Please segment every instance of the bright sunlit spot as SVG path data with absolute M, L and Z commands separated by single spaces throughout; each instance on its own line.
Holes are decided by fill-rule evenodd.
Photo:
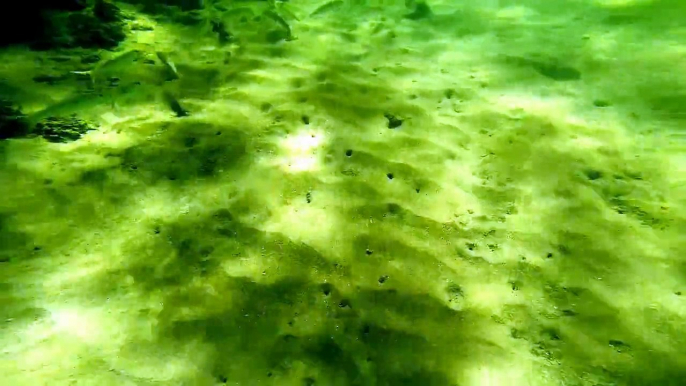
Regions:
M 52 319 L 55 324 L 55 330 L 61 333 L 64 333 L 75 336 L 85 341 L 92 341 L 97 340 L 97 336 L 99 333 L 99 329 L 97 323 L 83 310 L 71 308 L 61 308 L 52 311 Z
M 282 157 L 279 158 L 278 163 L 283 169 L 291 172 L 314 171 L 318 169 L 320 162 L 320 157 L 319 150 L 325 142 L 324 134 L 322 132 L 307 130 L 292 135 L 283 140 L 280 145 Z

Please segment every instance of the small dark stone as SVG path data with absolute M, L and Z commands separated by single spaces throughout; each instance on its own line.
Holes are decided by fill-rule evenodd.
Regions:
M 553 254 L 552 253 L 548 253 L 547 256 L 547 258 L 552 258 L 553 256 Z
M 372 255 L 373 253 L 373 251 L 369 249 L 366 249 L 365 253 L 368 255 Z
M 321 287 L 322 291 L 325 296 L 329 296 L 333 290 L 333 286 L 329 283 L 325 283 L 321 285 Z
M 34 246 L 33 250 L 36 251 L 40 251 L 42 248 L 39 246 Z
M 390 181 L 391 180 L 394 178 L 394 175 L 391 173 L 387 173 L 387 177 Z
M 311 124 L 310 123 L 310 119 L 307 115 L 303 115 L 301 118 L 302 122 L 307 125 Z
M 388 280 L 389 276 L 385 275 L 384 275 L 382 276 L 378 279 L 378 282 L 381 284 L 383 284 Z
M 607 101 L 603 100 L 594 100 L 593 103 L 594 106 L 604 108 L 602 107 L 607 107 L 611 106 L 611 103 Z
M 624 342 L 619 340 L 609 340 L 608 342 L 609 346 L 613 347 L 614 348 L 619 352 L 625 351 L 631 348 L 630 347 L 630 346 Z
M 387 127 L 390 129 L 394 129 L 399 127 L 402 125 L 403 121 L 404 120 L 400 119 L 389 113 L 385 113 L 384 116 L 388 121 Z
M 588 179 L 591 180 L 596 180 L 602 178 L 603 174 L 601 171 L 590 169 L 589 169 L 584 172 Z
M 353 150 L 349 149 L 345 151 L 345 155 L 349 157 L 351 157 L 353 153 Z

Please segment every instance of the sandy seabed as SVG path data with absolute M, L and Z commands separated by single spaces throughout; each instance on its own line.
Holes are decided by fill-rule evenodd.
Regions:
M 38 74 L 75 71 L 78 59 L 53 61 L 54 53 L 11 49 L 0 53 L 0 90 L 19 101 L 32 120 L 76 113 L 100 126 L 73 143 L 50 143 L 39 137 L 3 141 L 0 148 L 0 384 L 9 385 L 681 385 L 686 374 L 686 120 L 686 8 L 682 1 L 431 1 L 432 16 L 410 18 L 404 1 L 377 2 L 292 0 L 288 3 L 242 2 L 209 4 L 193 27 L 156 19 L 122 3 L 131 27 L 127 40 L 91 69 L 92 85 L 73 78 L 50 85 L 31 81 Z M 292 39 L 273 41 L 280 22 L 268 14 L 276 6 L 292 29 Z M 157 52 L 166 52 L 180 78 L 167 83 Z M 221 45 L 209 20 L 222 20 L 234 39 Z M 190 115 L 176 118 L 163 95 L 173 95 Z

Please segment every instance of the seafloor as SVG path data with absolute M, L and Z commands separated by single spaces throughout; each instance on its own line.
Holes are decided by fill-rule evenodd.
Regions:
M 32 125 L 48 117 L 72 117 L 93 123 L 93 129 L 60 142 L 39 134 L 0 141 L 0 385 L 505 385 L 684 385 L 686 371 L 686 3 L 679 0 L 430 1 L 426 9 L 409 1 L 206 1 L 201 11 L 165 19 L 123 3 L 127 38 L 114 50 L 33 51 L 16 46 L 0 52 L 0 91 L 20 105 Z M 81 59 L 97 53 L 100 61 Z

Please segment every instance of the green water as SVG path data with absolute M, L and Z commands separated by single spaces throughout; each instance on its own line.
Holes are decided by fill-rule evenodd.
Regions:
M 0 379 L 1 385 L 438 385 L 680 385 L 686 382 L 686 33 L 686 2 L 674 0 L 373 1 L 353 0 L 227 1 L 175 2 L 198 10 L 158 7 L 154 1 L 117 2 L 126 38 L 113 49 L 67 48 L 37 51 L 19 45 L 0 50 L 0 99 L 10 101 L 27 132 L 1 125 L 0 161 Z

